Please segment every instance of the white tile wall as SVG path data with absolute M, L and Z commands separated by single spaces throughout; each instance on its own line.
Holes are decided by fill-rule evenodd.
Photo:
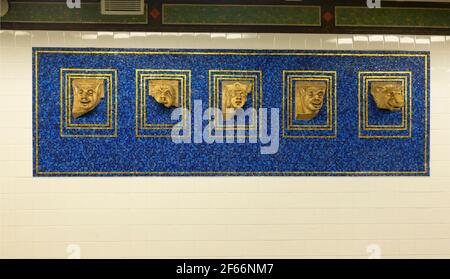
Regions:
M 141 257 L 181 257 L 300 258 L 304 257 L 369 258 L 368 245 L 378 245 L 383 258 L 398 257 L 450 257 L 450 43 L 450 36 L 339 35 L 279 34 L 89 32 L 0 31 L 0 258 L 48 257 L 55 258 L 77 257 L 72 251 L 79 249 L 82 258 L 111 257 L 118 258 Z M 72 47 L 221 48 L 404 50 L 431 50 L 431 177 L 256 177 L 222 178 L 218 177 L 178 178 L 146 177 L 124 178 L 32 178 L 31 46 Z

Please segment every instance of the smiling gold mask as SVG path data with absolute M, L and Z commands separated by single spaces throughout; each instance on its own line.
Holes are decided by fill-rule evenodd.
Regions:
M 305 81 L 301 82 L 296 82 L 295 89 L 295 120 L 310 120 L 316 117 L 319 113 L 323 105 L 325 93 L 327 87 L 325 82 Z
M 95 109 L 104 97 L 104 79 L 95 79 L 91 78 L 89 79 L 74 79 L 72 82 L 73 92 L 73 96 L 72 117 L 76 118 L 80 117 Z
M 401 82 L 387 81 L 375 81 L 371 83 L 371 94 L 375 101 L 377 108 L 385 110 L 394 111 L 401 110 L 404 106 L 404 92 L 402 89 Z

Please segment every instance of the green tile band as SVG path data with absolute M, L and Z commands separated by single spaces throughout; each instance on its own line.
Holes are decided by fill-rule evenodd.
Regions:
M 419 28 L 450 28 L 450 9 L 432 8 L 412 8 L 388 7 L 376 8 L 370 9 L 366 7 L 348 7 L 340 6 L 335 8 L 336 26 L 369 27 L 396 27 Z
M 146 5 L 144 15 L 102 15 L 101 10 L 100 3 L 84 3 L 82 0 L 81 8 L 68 8 L 65 2 L 64 3 L 50 2 L 42 2 L 38 3 L 34 2 L 10 2 L 9 10 L 7 14 L 0 18 L 0 22 L 31 23 L 82 23 L 105 24 L 147 24 L 147 7 Z
M 321 26 L 321 6 L 315 6 L 274 5 L 227 5 L 205 4 L 163 4 L 162 24 L 181 24 L 204 25 L 263 25 L 308 26 Z

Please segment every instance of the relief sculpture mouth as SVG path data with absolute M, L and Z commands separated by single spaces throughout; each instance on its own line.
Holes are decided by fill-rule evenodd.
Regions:
M 400 110 L 402 106 L 403 105 L 399 102 L 395 100 L 391 100 L 389 103 L 389 105 L 392 111 L 393 110 Z

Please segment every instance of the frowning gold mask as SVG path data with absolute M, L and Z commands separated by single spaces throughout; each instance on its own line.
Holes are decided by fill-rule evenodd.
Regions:
M 167 108 L 171 107 L 171 106 L 175 107 L 179 107 L 178 100 L 178 80 L 150 80 L 150 90 L 149 95 L 153 97 L 157 102 L 163 105 Z
M 251 92 L 252 88 L 252 84 L 250 81 L 246 82 L 224 81 L 222 83 L 222 109 L 223 119 L 228 120 L 232 119 L 237 108 L 238 109 L 243 108 L 247 100 L 247 95 Z
M 73 94 L 73 99 L 72 114 L 74 118 L 78 118 L 95 109 L 104 97 L 104 79 L 85 78 L 87 79 L 76 79 L 72 80 Z

